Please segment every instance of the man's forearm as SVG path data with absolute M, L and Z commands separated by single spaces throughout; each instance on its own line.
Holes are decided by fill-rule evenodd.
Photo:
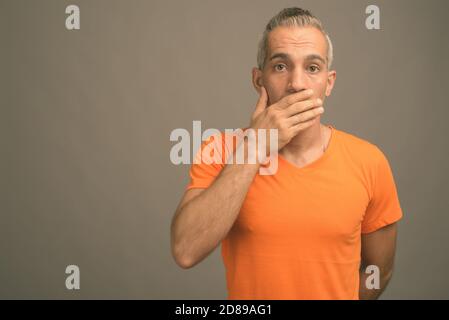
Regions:
M 179 209 L 175 216 L 172 230 L 174 234 L 175 244 L 175 251 L 186 267 L 191 267 L 196 264 L 209 254 L 220 242 L 227 234 L 235 221 L 251 184 L 260 166 L 259 164 L 227 164 L 214 181 L 206 190 Z M 244 147 L 247 147 L 246 142 Z
M 371 275 L 366 273 L 365 272 L 364 270 L 360 270 L 360 274 L 359 293 L 359 299 L 362 300 L 374 300 L 378 299 L 385 289 L 389 282 L 391 278 L 391 273 L 388 275 L 380 276 L 379 283 L 379 289 L 372 288 L 368 288 L 367 285 L 367 278 Z

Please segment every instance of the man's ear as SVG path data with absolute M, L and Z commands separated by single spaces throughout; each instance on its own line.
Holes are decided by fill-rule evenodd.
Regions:
M 255 67 L 252 70 L 252 82 L 254 87 L 259 94 L 260 94 L 261 87 L 263 86 L 262 72 L 259 68 Z
M 330 96 L 336 80 L 336 71 L 334 70 L 328 72 L 327 80 L 326 91 L 325 93 L 327 97 Z

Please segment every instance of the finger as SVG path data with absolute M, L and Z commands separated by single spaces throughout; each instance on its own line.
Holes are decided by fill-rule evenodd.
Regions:
M 313 95 L 313 90 L 311 89 L 307 89 L 309 90 L 304 90 L 287 96 L 283 98 L 277 103 L 280 108 L 283 109 L 297 102 L 305 100 L 309 98 Z
M 323 106 L 323 104 L 322 100 L 318 98 L 319 99 L 313 99 L 297 102 L 287 107 L 284 111 L 287 117 L 293 116 L 294 115 L 308 110 L 314 108 Z
M 314 119 L 321 115 L 324 111 L 324 107 L 315 107 L 315 108 L 299 113 L 290 117 L 286 119 L 286 123 L 289 127 L 293 127 L 298 124 L 306 122 L 312 119 Z
M 259 99 L 256 105 L 255 112 L 254 110 L 254 115 L 255 117 L 265 110 L 267 106 L 268 100 L 268 95 L 265 88 L 262 86 L 260 90 L 260 94 Z
M 304 130 L 309 127 L 313 125 L 314 123 L 318 118 L 318 116 L 307 121 L 299 123 L 294 126 L 290 127 L 289 130 L 291 130 L 292 136 L 296 136 L 300 131 Z

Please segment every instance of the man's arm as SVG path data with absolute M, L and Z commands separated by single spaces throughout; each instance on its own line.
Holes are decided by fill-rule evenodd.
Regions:
M 171 227 L 171 240 L 172 254 L 177 264 L 183 268 L 191 268 L 202 260 L 216 248 L 220 242 L 228 233 L 235 221 L 251 184 L 260 166 L 259 164 L 227 164 L 222 170 L 210 187 L 206 189 L 192 189 L 187 191 L 176 211 Z
M 362 248 L 361 250 L 362 260 L 360 272 L 359 300 L 370 300 L 377 299 L 385 289 L 393 273 L 394 259 L 396 247 L 397 229 L 397 223 L 393 223 L 382 228 L 374 232 L 366 234 L 362 234 Z M 370 274 L 365 273 L 366 269 L 370 265 L 374 265 L 378 267 L 380 271 L 380 289 L 370 289 L 366 287 L 366 281 Z

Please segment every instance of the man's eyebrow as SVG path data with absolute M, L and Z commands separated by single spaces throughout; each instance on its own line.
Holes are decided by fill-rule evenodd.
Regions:
M 317 54 L 311 54 L 307 56 L 306 56 L 305 60 L 318 60 L 322 62 L 324 64 L 326 64 L 326 62 L 324 58 Z
M 314 60 L 318 60 L 322 62 L 324 64 L 326 64 L 326 62 L 324 58 L 321 55 L 317 54 L 311 54 L 305 57 L 306 62 L 307 61 Z M 275 53 L 277 54 L 273 54 L 270 58 L 269 61 L 273 60 L 277 58 L 286 59 L 286 60 L 290 59 L 290 56 L 288 54 L 284 53 Z
M 273 55 L 272 55 L 269 60 L 269 61 L 273 60 L 277 58 L 286 59 L 290 59 L 289 55 L 285 53 L 277 53 Z

